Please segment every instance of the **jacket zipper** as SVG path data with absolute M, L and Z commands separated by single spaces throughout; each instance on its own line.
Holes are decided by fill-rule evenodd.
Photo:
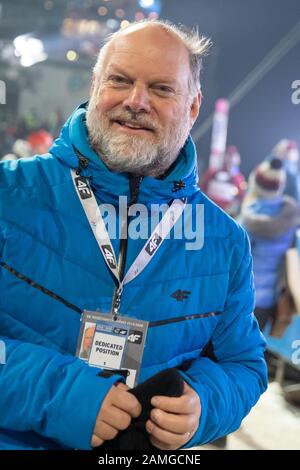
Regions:
M 175 323 L 185 321 L 194 320 L 194 319 L 210 317 L 218 316 L 222 313 L 220 312 L 208 312 L 206 313 L 196 314 L 170 318 L 170 319 L 154 321 L 149 323 L 149 327 L 155 327 L 165 325 L 172 323 Z
M 121 282 L 124 277 L 124 273 L 125 269 L 127 253 L 128 242 L 128 238 L 129 210 L 132 205 L 136 203 L 139 195 L 140 184 L 143 178 L 142 176 L 132 175 L 129 180 L 130 187 L 130 191 L 131 199 L 127 205 L 126 218 L 126 236 L 121 238 L 120 243 L 119 259 L 118 260 L 119 278 Z M 122 290 L 119 286 L 116 286 L 114 290 L 112 305 L 112 313 L 115 321 L 119 313 L 119 309 L 120 305 Z
M 1 262 L 0 265 L 2 267 L 19 279 L 25 282 L 32 287 L 38 290 L 44 294 L 58 301 L 64 305 L 77 313 L 82 314 L 82 309 L 54 293 L 40 284 L 29 278 L 23 274 L 13 268 L 4 262 Z

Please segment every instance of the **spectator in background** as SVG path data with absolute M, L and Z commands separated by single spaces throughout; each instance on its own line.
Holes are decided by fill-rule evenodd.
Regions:
M 12 148 L 12 153 L 9 153 L 5 155 L 4 156 L 1 160 L 3 161 L 8 160 L 19 160 L 17 159 L 22 158 L 29 157 L 31 154 L 31 147 L 27 141 L 22 139 L 17 139 L 13 145 Z
M 223 167 L 220 169 L 215 169 L 209 168 L 203 177 L 200 183 L 200 187 L 202 191 L 220 207 L 233 217 L 235 217 L 239 214 L 241 203 L 245 194 L 246 186 L 245 178 L 244 177 L 240 170 L 240 166 L 241 158 L 237 148 L 234 146 L 229 146 L 224 156 Z
M 53 139 L 50 133 L 45 130 L 41 129 L 40 130 L 32 132 L 32 133 L 28 135 L 27 140 L 31 148 L 32 152 L 33 155 L 38 154 L 43 154 L 47 153 L 49 149 L 52 145 L 53 143 Z
M 272 152 L 272 155 L 277 157 L 281 159 L 283 163 L 284 168 L 286 172 L 286 185 L 284 193 L 294 198 L 300 203 L 300 189 L 299 166 L 299 152 L 297 142 L 293 140 L 283 139 L 277 143 Z
M 261 163 L 250 175 L 248 193 L 242 205 L 241 216 L 241 222 L 248 232 L 251 241 L 254 267 L 254 280 L 256 291 L 256 305 L 255 314 L 263 331 L 268 319 L 275 318 L 279 293 L 278 289 L 281 271 L 285 253 L 292 244 L 297 226 L 300 220 L 299 206 L 294 198 L 284 194 L 286 183 L 286 173 L 281 159 L 274 157 Z
M 28 157 L 32 155 L 41 154 L 46 154 L 53 143 L 53 139 L 50 133 L 43 129 L 41 129 L 28 134 L 27 140 L 21 139 L 16 140 L 12 147 L 12 152 L 9 153 L 3 156 L 2 160 L 16 160 L 20 158 Z

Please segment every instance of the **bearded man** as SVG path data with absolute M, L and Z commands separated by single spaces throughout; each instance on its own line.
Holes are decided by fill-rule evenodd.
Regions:
M 155 20 L 134 23 L 112 35 L 101 50 L 94 70 L 89 103 L 79 106 L 69 119 L 48 154 L 0 165 L 0 237 L 1 277 L 0 338 L 6 346 L 6 363 L 0 366 L 0 448 L 19 449 L 90 449 L 116 439 L 120 432 L 130 428 L 133 418 L 140 417 L 142 406 L 118 370 L 123 368 L 117 352 L 124 347 L 127 329 L 112 326 L 123 318 L 147 324 L 147 336 L 140 360 L 139 384 L 168 368 L 177 368 L 184 383 L 181 397 L 154 395 L 151 400 L 152 411 L 144 425 L 149 441 L 157 449 L 175 449 L 204 444 L 235 430 L 266 388 L 267 376 L 263 354 L 265 344 L 253 315 L 254 301 L 251 258 L 248 239 L 243 229 L 202 194 L 198 187 L 196 151 L 189 133 L 198 116 L 201 100 L 199 77 L 202 59 L 209 46 L 209 41 L 168 22 Z M 96 321 L 91 355 L 111 351 L 108 360 L 116 367 L 91 367 L 88 361 L 75 356 L 83 311 L 101 312 L 104 324 Z M 203 230 L 203 244 L 196 249 L 187 249 L 186 238 L 172 236 L 187 206 L 204 206 L 204 227 L 196 226 L 196 234 Z M 153 205 L 166 204 L 168 220 L 163 217 L 146 239 L 130 232 L 127 222 L 134 221 L 137 214 L 130 212 L 133 202 L 145 207 L 144 220 Z M 103 217 L 89 206 L 90 202 L 115 209 L 117 220 L 122 219 L 121 230 L 116 236 L 104 230 Z M 124 221 L 119 207 L 120 195 L 128 200 Z M 132 342 L 141 343 L 141 332 L 130 331 Z M 97 340 L 111 327 L 110 341 Z M 183 226 L 192 220 L 187 217 Z

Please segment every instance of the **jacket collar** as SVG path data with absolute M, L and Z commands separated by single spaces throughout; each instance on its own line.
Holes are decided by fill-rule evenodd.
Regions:
M 119 195 L 130 197 L 129 182 L 128 173 L 118 173 L 110 171 L 89 145 L 87 130 L 85 122 L 86 110 L 86 102 L 78 107 L 65 124 L 58 139 L 56 139 L 49 152 L 58 158 L 71 168 L 78 168 L 78 158 L 76 154 L 75 149 L 85 158 L 89 161 L 87 167 L 82 173 L 83 175 L 91 178 L 91 184 L 97 198 L 103 202 L 112 203 L 117 203 Z M 192 140 L 191 136 L 189 136 L 176 161 L 172 169 L 165 179 L 161 180 L 150 177 L 145 177 L 142 181 L 140 188 L 139 202 L 144 204 L 169 202 L 173 199 L 187 197 L 199 190 L 197 183 L 198 182 L 196 149 Z

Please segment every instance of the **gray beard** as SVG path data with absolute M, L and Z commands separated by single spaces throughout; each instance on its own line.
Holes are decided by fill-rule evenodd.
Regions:
M 156 133 L 157 137 L 142 138 L 137 136 L 118 134 L 110 129 L 103 118 L 99 118 L 98 112 L 91 99 L 87 112 L 87 124 L 90 145 L 109 169 L 115 172 L 125 172 L 137 174 L 144 176 L 158 177 L 164 174 L 177 158 L 189 134 L 188 117 L 182 118 L 175 130 L 170 131 L 166 134 L 162 129 L 156 129 Z M 132 113 L 126 111 L 122 113 L 123 120 L 132 119 Z

